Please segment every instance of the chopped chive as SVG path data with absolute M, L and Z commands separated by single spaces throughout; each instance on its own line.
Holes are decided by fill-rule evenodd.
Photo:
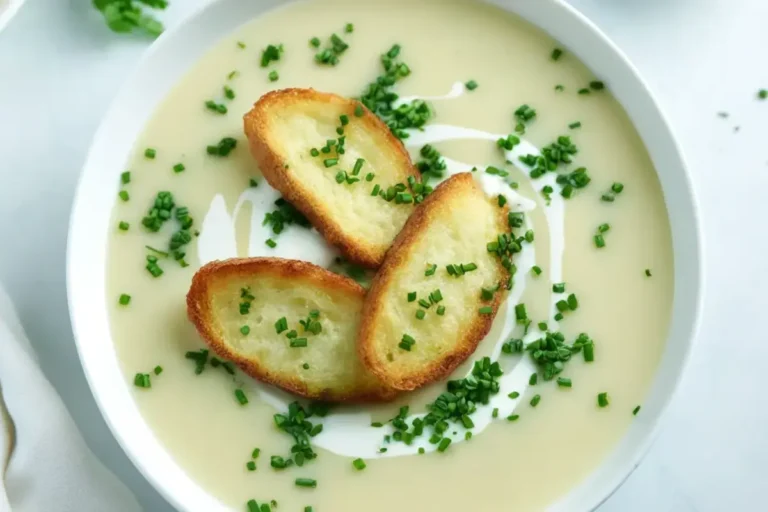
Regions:
M 131 296 L 127 294 L 121 294 L 119 298 L 119 304 L 122 305 L 127 305 L 129 304 L 131 300 Z
M 498 408 L 494 408 L 492 411 L 492 418 L 497 418 L 498 416 L 499 410 Z
M 378 428 L 379 428 L 383 427 L 383 423 L 379 422 L 373 422 L 372 424 L 371 422 L 371 427 Z
M 480 308 L 479 308 L 478 312 L 485 315 L 488 314 L 492 314 L 493 312 L 493 308 L 490 306 L 485 306 Z
M 578 122 L 578 121 L 568 125 L 570 129 L 576 129 L 582 127 L 581 122 Z
M 173 166 L 173 171 L 176 173 L 184 172 L 185 168 L 184 164 L 180 163 L 177 164 Z
M 315 148 L 311 148 L 310 153 L 310 154 L 312 157 L 316 157 L 319 156 L 320 152 Z
M 256 459 L 259 457 L 260 453 L 260 448 L 254 448 L 251 455 L 252 459 Z
M 379 194 L 380 190 L 380 186 L 379 184 L 375 184 L 370 195 L 372 196 L 376 196 Z
M 558 59 L 562 56 L 563 52 L 562 50 L 558 48 L 554 48 L 551 54 L 551 59 L 555 61 L 560 60 Z
M 256 469 L 256 463 L 253 461 L 248 461 L 246 464 L 248 471 L 255 471 Z
M 427 276 L 431 276 L 435 274 L 437 268 L 437 264 L 427 264 L 427 268 L 424 275 Z
M 319 47 L 321 44 L 320 38 L 314 37 L 310 39 L 309 42 L 312 47 L 319 48 Z
M 134 380 L 134 384 L 136 387 L 147 388 L 151 388 L 150 374 L 136 373 Z
M 602 392 L 597 395 L 597 402 L 599 406 L 599 407 L 603 408 L 608 406 L 609 404 L 609 397 L 607 393 L 606 392 Z
M 223 85 L 223 89 L 225 97 L 231 100 L 232 100 L 236 97 L 235 93 L 232 88 L 227 85 Z
M 375 174 L 373 173 L 368 173 L 365 178 L 366 181 L 369 182 L 373 180 L 375 178 Z
M 345 26 L 345 33 L 352 33 L 354 30 L 354 25 L 351 23 L 347 23 Z
M 585 362 L 590 362 L 594 361 L 594 343 L 591 342 L 583 346 L 583 354 Z
M 506 197 L 500 194 L 499 193 L 497 200 L 498 205 L 499 207 L 503 207 L 507 202 L 507 201 Z
M 253 178 L 251 178 L 249 182 L 250 187 L 257 187 L 258 185 L 258 181 Z
M 532 407 L 536 407 L 539 403 L 541 399 L 540 395 L 537 394 L 531 399 L 530 404 Z
M 153 373 L 156 375 L 160 375 L 163 371 L 163 370 L 162 366 L 158 365 L 153 369 Z
M 602 90 L 606 87 L 605 86 L 604 82 L 600 81 L 591 81 L 589 85 L 591 89 L 596 90 Z
M 236 70 L 232 70 L 227 76 L 227 80 L 231 80 L 238 76 L 239 74 L 240 73 Z
M 426 314 L 424 310 L 422 309 L 418 309 L 415 314 L 416 318 L 420 320 L 424 319 L 424 318 Z
M 146 150 L 145 148 L 144 156 L 148 159 L 154 159 L 156 156 L 156 150 L 152 148 L 147 148 Z
M 531 270 L 536 276 L 541 275 L 542 271 L 542 270 L 539 266 L 535 265 L 534 265 Z
M 286 317 L 281 317 L 275 324 L 276 334 L 280 334 L 288 329 L 288 326 Z
M 515 391 L 512 392 L 508 394 L 508 396 L 511 399 L 516 399 L 520 396 L 519 392 Z
M 250 327 L 246 325 L 245 325 L 240 328 L 240 332 L 244 335 L 248 335 L 250 332 Z
M 511 422 L 516 421 L 519 419 L 519 415 L 515 414 L 513 414 L 509 416 L 508 415 L 507 420 Z
M 248 400 L 243 390 L 238 388 L 234 392 L 234 394 L 238 402 L 242 405 L 246 405 L 248 402 Z
M 324 160 L 323 163 L 326 168 L 329 168 L 338 164 L 338 158 L 330 158 Z
M 760 89 L 757 94 L 757 95 L 760 100 L 765 100 L 767 97 L 768 99 L 768 90 L 764 89 Z
M 442 438 L 438 445 L 437 450 L 440 452 L 445 452 L 448 448 L 452 442 L 450 438 L 446 437 Z
M 308 342 L 307 338 L 294 338 L 296 339 L 291 339 L 289 344 L 291 348 L 300 348 L 307 347 L 308 343 Z
M 641 407 L 642 406 L 638 405 L 633 409 L 632 413 L 635 417 L 638 414 L 641 409 Z
M 652 276 L 651 271 L 650 269 L 645 269 L 645 274 L 647 277 L 651 277 Z
M 600 233 L 604 233 L 610 230 L 610 226 L 608 223 L 604 223 L 599 226 L 598 227 L 598 232 Z
M 572 380 L 569 378 L 559 377 L 558 376 L 557 381 L 558 386 L 571 388 L 572 386 Z
M 415 292 L 409 292 L 407 295 L 407 301 L 409 302 L 413 302 L 415 301 L 417 297 L 417 293 Z
M 478 83 L 474 80 L 469 80 L 465 85 L 466 89 L 470 91 L 477 89 L 478 85 Z
M 586 88 L 582 88 L 578 90 L 578 94 L 582 95 L 586 95 L 590 94 L 590 90 Z
M 310 365 L 308 363 L 304 363 L 302 366 L 302 368 L 306 370 L 310 369 Z
M 359 471 L 364 469 L 366 468 L 366 464 L 364 460 L 360 458 L 356 459 L 352 462 L 352 463 L 355 468 Z
M 313 479 L 305 478 L 297 478 L 295 481 L 295 485 L 300 487 L 304 487 L 315 488 L 317 485 L 317 481 Z
M 268 75 L 268 78 L 270 82 L 274 82 L 278 80 L 279 79 L 279 75 L 277 71 L 276 70 L 272 70 Z
M 578 300 L 575 294 L 570 294 L 567 298 L 567 303 L 570 310 L 575 311 L 578 307 L 579 305 Z
M 430 301 L 433 303 L 437 303 L 443 300 L 443 298 L 442 293 L 440 289 L 435 289 L 434 291 L 429 294 Z
M 555 321 L 559 321 L 563 320 L 564 317 L 562 313 L 559 312 L 555 314 L 553 318 L 554 318 Z
M 403 350 L 410 351 L 412 346 L 415 344 L 415 339 L 407 334 L 403 334 L 402 338 L 398 346 L 400 348 Z
M 538 380 L 538 375 L 537 373 L 533 373 L 529 378 L 529 385 L 536 385 Z
M 436 311 L 437 315 L 442 316 L 445 314 L 445 306 L 439 305 Z
M 534 241 L 535 237 L 534 231 L 532 230 L 527 230 L 524 236 L 526 242 L 531 243 Z
M 470 429 L 475 427 L 474 423 L 471 419 L 467 414 L 463 414 L 460 419 L 463 425 L 466 429 Z
M 126 202 L 130 199 L 129 193 L 127 191 L 123 190 L 121 190 L 118 195 L 119 195 L 120 199 Z
M 619 194 L 623 191 L 624 187 L 623 183 L 618 182 L 614 182 L 611 187 L 611 189 L 614 193 Z
M 605 242 L 604 237 L 600 234 L 598 234 L 594 236 L 594 241 L 595 245 L 597 248 L 601 248 L 605 247 Z
M 130 171 L 126 171 L 122 173 L 121 174 L 121 183 L 123 184 L 127 184 L 131 182 L 131 173 Z
M 552 287 L 553 292 L 556 293 L 564 293 L 565 291 L 565 283 L 554 283 Z
M 430 308 L 432 303 L 425 299 L 419 299 L 418 303 L 419 303 L 420 306 L 426 309 Z
M 364 114 L 364 110 L 362 106 L 363 105 L 357 104 L 354 111 L 354 115 L 357 117 L 362 117 Z
M 353 168 L 352 174 L 356 176 L 357 175 L 359 174 L 365 162 L 365 160 L 361 158 L 358 158 Z
M 207 100 L 204 104 L 207 109 L 220 114 L 226 114 L 228 111 L 227 106 L 222 104 L 218 104 L 212 100 Z
M 238 41 L 237 44 L 238 47 L 242 49 L 244 49 L 246 48 L 246 44 L 244 42 L 240 41 Z
M 277 245 L 277 244 L 274 240 L 270 238 L 265 241 L 265 244 L 271 248 L 275 248 Z
M 559 84 L 555 86 L 555 91 L 560 92 L 564 91 L 564 86 Z

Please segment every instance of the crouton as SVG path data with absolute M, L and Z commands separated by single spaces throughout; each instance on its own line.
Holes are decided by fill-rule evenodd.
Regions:
M 352 262 L 372 268 L 380 266 L 386 252 L 414 209 L 413 196 L 405 203 L 400 198 L 387 200 L 373 193 L 374 189 L 385 192 L 396 185 L 407 186 L 409 177 L 417 181 L 421 178 L 403 145 L 380 119 L 357 101 L 309 89 L 287 89 L 270 92 L 261 97 L 244 119 L 244 128 L 253 155 L 267 181 L 308 218 L 329 243 L 337 247 Z
M 213 262 L 204 266 L 195 274 L 187 298 L 188 316 L 204 340 L 219 357 L 232 361 L 250 376 L 306 398 L 334 402 L 355 402 L 388 400 L 394 396 L 394 391 L 382 384 L 361 365 L 355 343 L 365 290 L 352 280 L 306 262 L 273 258 L 241 258 Z
M 488 251 L 487 244 L 495 240 L 500 233 L 510 232 L 507 226 L 508 208 L 499 206 L 487 197 L 468 172 L 454 176 L 439 185 L 414 212 L 395 241 L 371 286 L 363 306 L 363 317 L 358 338 L 358 348 L 363 364 L 385 384 L 399 390 L 412 390 L 448 375 L 472 353 L 489 330 L 500 305 L 506 297 L 509 274 L 497 256 Z

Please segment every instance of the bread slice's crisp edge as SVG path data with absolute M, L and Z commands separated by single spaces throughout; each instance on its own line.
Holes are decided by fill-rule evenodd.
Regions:
M 305 384 L 297 379 L 287 379 L 270 371 L 262 365 L 236 353 L 220 338 L 212 327 L 213 315 L 210 308 L 209 287 L 213 279 L 222 279 L 221 273 L 225 273 L 227 279 L 236 279 L 257 273 L 269 273 L 287 279 L 298 276 L 312 281 L 319 287 L 341 289 L 344 293 L 365 296 L 365 289 L 352 279 L 331 272 L 308 262 L 278 258 L 235 258 L 207 263 L 194 276 L 187 297 L 187 315 L 206 344 L 221 358 L 233 362 L 245 373 L 255 379 L 308 399 L 332 402 L 377 402 L 391 400 L 398 393 L 382 384 L 381 388 L 356 394 L 313 393 Z
M 378 131 L 384 134 L 393 153 L 393 158 L 400 160 L 400 167 L 407 170 L 409 175 L 420 181 L 420 175 L 412 163 L 409 154 L 400 140 L 396 138 L 387 125 L 359 101 L 344 98 L 335 94 L 322 92 L 312 89 L 290 88 L 270 92 L 262 96 L 244 116 L 244 130 L 248 140 L 251 152 L 267 182 L 281 193 L 283 197 L 297 208 L 325 238 L 332 245 L 339 248 L 349 261 L 370 268 L 378 268 L 383 262 L 386 251 L 361 243 L 344 233 L 336 223 L 332 221 L 318 202 L 313 200 L 312 196 L 305 191 L 303 185 L 290 174 L 285 173 L 285 164 L 279 155 L 271 150 L 268 117 L 268 110 L 280 102 L 315 101 L 322 101 L 344 105 L 348 116 L 366 123 L 369 130 Z M 364 115 L 358 118 L 353 115 L 358 106 L 362 107 Z M 407 176 L 403 176 L 403 183 L 407 182 Z
M 361 325 L 357 340 L 360 357 L 365 367 L 387 385 L 402 391 L 410 391 L 447 376 L 473 353 L 480 342 L 490 330 L 497 313 L 507 294 L 507 290 L 501 288 L 489 305 L 494 309 L 491 315 L 478 315 L 463 340 L 457 345 L 455 350 L 442 359 L 424 367 L 420 373 L 405 377 L 397 378 L 385 371 L 382 362 L 376 356 L 373 333 L 376 328 L 374 321 L 383 306 L 382 296 L 386 291 L 396 268 L 409 256 L 409 248 L 419 232 L 427 227 L 433 205 L 461 187 L 466 186 L 470 180 L 472 186 L 476 186 L 470 172 L 457 174 L 440 184 L 411 215 L 390 249 L 384 262 L 374 278 L 363 305 Z M 506 219 L 509 210 L 506 206 L 499 209 L 499 233 L 507 230 Z M 509 278 L 509 273 L 498 261 L 498 266 L 503 283 Z

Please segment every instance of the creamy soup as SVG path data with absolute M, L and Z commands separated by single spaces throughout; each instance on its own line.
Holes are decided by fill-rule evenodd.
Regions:
M 138 141 L 114 209 L 108 275 L 112 333 L 126 379 L 132 386 L 136 373 L 149 374 L 151 388 L 134 387 L 137 404 L 156 435 L 192 479 L 234 510 L 246 510 L 248 500 L 279 502 L 279 510 L 351 511 L 427 510 L 539 510 L 566 494 L 603 460 L 631 424 L 649 388 L 665 344 L 673 293 L 673 262 L 669 224 L 660 186 L 643 144 L 611 92 L 574 57 L 545 34 L 502 10 L 469 0 L 401 1 L 320 0 L 290 4 L 247 24 L 204 56 L 161 104 Z M 394 433 L 388 421 L 406 404 L 412 419 L 447 388 L 443 381 L 384 406 L 335 407 L 321 422 L 325 430 L 311 440 L 318 458 L 280 471 L 270 466 L 271 455 L 289 456 L 292 438 L 276 428 L 272 418 L 296 398 L 209 363 L 199 375 L 185 354 L 205 347 L 186 317 L 185 298 L 194 271 L 207 261 L 236 256 L 276 256 L 308 260 L 339 271 L 355 271 L 312 230 L 293 224 L 277 235 L 262 221 L 280 195 L 262 178 L 250 155 L 242 129 L 242 116 L 261 95 L 274 88 L 309 87 L 357 98 L 382 71 L 380 56 L 397 43 L 411 72 L 394 86 L 403 104 L 425 98 L 434 113 L 422 131 L 410 130 L 404 141 L 416 162 L 425 143 L 441 153 L 447 174 L 475 169 L 475 175 L 489 195 L 504 194 L 514 210 L 525 212 L 525 229 L 536 234 L 517 258 L 515 284 L 489 335 L 452 378 L 464 378 L 475 360 L 488 355 L 502 366 L 501 391 L 472 415 L 474 428 L 452 423 L 446 434 L 454 442 L 442 453 L 425 436 L 410 445 L 384 438 Z M 594 362 L 576 353 L 557 379 L 529 383 L 536 366 L 527 354 L 505 354 L 501 343 L 516 337 L 529 343 L 541 337 L 541 329 L 562 332 L 569 344 L 584 332 L 594 341 Z M 141 225 L 159 190 L 172 192 L 176 205 L 186 207 L 194 222 L 183 260 L 162 257 L 145 246 L 166 252 L 178 222 L 173 218 L 156 233 Z M 521 157 L 536 155 L 562 136 L 578 149 L 571 163 L 535 179 Z M 592 182 L 564 199 L 555 175 L 586 167 Z M 349 45 L 335 66 L 317 64 L 314 55 L 328 46 L 333 32 Z M 282 45 L 279 59 L 261 67 L 262 49 Z M 206 150 L 230 136 L 238 144 L 214 156 Z M 499 148 L 496 140 L 513 133 L 521 140 L 508 151 Z M 529 326 L 516 322 L 516 305 L 525 304 Z M 296 478 L 316 479 L 316 488 L 297 487 Z M 240 388 L 249 401 L 242 406 L 234 394 Z M 351 462 L 360 457 L 368 467 L 359 471 Z M 319 50 L 309 42 L 319 37 Z

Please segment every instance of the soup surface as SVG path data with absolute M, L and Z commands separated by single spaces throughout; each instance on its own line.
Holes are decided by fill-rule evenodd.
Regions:
M 279 502 L 279 510 L 352 511 L 426 510 L 540 510 L 564 495 L 600 463 L 629 427 L 648 390 L 665 344 L 673 293 L 673 259 L 667 214 L 658 180 L 641 141 L 611 92 L 566 50 L 553 54 L 558 44 L 536 28 L 499 9 L 469 0 L 413 1 L 321 0 L 289 4 L 247 24 L 203 56 L 158 108 L 136 146 L 113 213 L 108 282 L 112 335 L 128 383 L 139 373 L 151 374 L 151 388 L 134 387 L 137 404 L 159 439 L 194 480 L 234 510 L 245 510 L 248 500 Z M 393 87 L 404 103 L 423 97 L 434 112 L 423 131 L 412 131 L 404 141 L 416 161 L 427 142 L 441 153 L 449 173 L 473 169 L 488 193 L 505 195 L 514 209 L 521 209 L 535 238 L 519 255 L 514 287 L 484 342 L 452 378 L 466 377 L 472 362 L 486 355 L 499 362 L 505 374 L 501 392 L 474 414 L 474 428 L 451 424 L 447 433 L 455 442 L 441 453 L 425 439 L 411 446 L 383 439 L 393 431 L 387 422 L 405 404 L 417 415 L 446 388 L 442 381 L 385 406 L 331 409 L 321 434 L 312 439 L 318 458 L 280 471 L 270 467 L 270 456 L 289 456 L 293 438 L 274 427 L 273 414 L 284 411 L 294 398 L 267 388 L 239 372 L 232 374 L 208 364 L 200 374 L 185 353 L 205 348 L 186 316 L 185 296 L 196 268 L 209 261 L 226 257 L 274 255 L 308 260 L 359 276 L 350 265 L 334 263 L 335 254 L 314 231 L 293 224 L 277 235 L 261 222 L 279 195 L 265 182 L 249 154 L 241 117 L 261 95 L 275 88 L 308 87 L 356 98 L 383 72 L 380 56 L 396 44 L 412 72 Z M 544 379 L 528 384 L 535 367 L 527 354 L 500 354 L 501 342 L 515 337 L 530 342 L 541 337 L 541 328 L 562 332 L 569 344 L 583 332 L 594 342 L 594 362 L 577 353 L 559 376 L 571 380 L 571 388 Z M 156 233 L 141 226 L 159 191 L 171 191 L 177 206 L 187 207 L 199 233 L 184 248 L 184 260 L 176 261 L 146 247 L 167 251 L 174 219 Z M 565 135 L 578 150 L 557 172 L 586 168 L 592 181 L 565 200 L 553 172 L 534 179 L 519 158 L 547 147 Z M 349 45 L 332 67 L 314 61 L 334 32 Z M 206 150 L 228 136 L 238 143 L 225 157 Z M 282 46 L 278 59 L 261 67 L 262 51 L 269 45 Z M 501 151 L 495 141 L 512 133 L 522 140 L 510 151 Z M 515 320 L 515 305 L 525 304 L 530 326 Z M 144 266 L 151 255 L 164 273 L 155 278 Z M 316 479 L 316 489 L 296 486 L 296 478 Z M 557 322 L 558 302 L 574 297 Z M 249 402 L 242 406 L 233 394 L 242 389 Z M 351 462 L 362 457 L 368 466 L 361 472 Z M 607 392 L 609 403 L 601 408 L 597 396 Z M 565 293 L 553 292 L 556 283 L 565 283 Z M 118 303 L 122 293 L 131 297 L 128 305 Z M 265 244 L 267 237 L 278 243 L 274 249 Z M 308 42 L 318 36 L 320 50 Z

